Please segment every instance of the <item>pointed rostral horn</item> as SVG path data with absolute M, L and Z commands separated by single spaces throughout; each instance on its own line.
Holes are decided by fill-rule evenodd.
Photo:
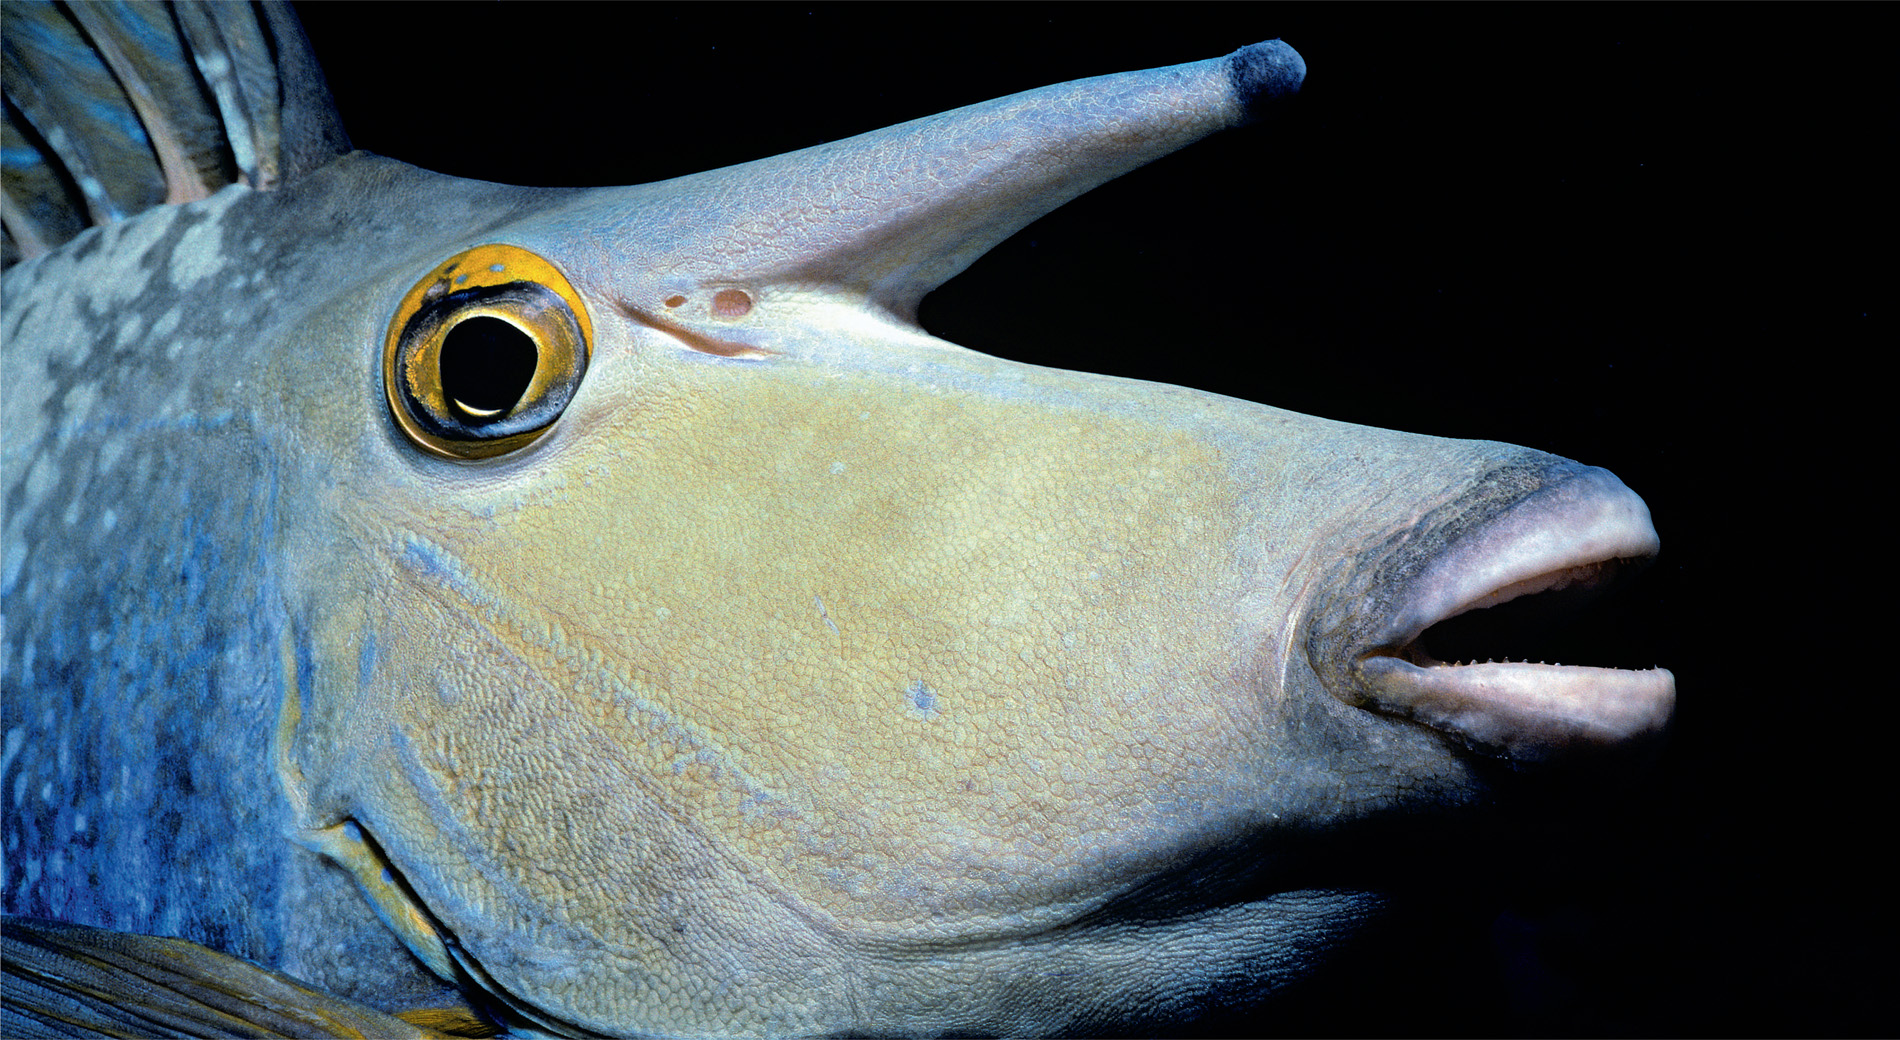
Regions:
M 1215 59 L 1062 83 L 981 103 L 824 145 L 668 182 L 662 195 L 650 185 L 606 191 L 623 194 L 612 203 L 594 194 L 584 206 L 621 243 L 668 241 L 672 278 L 704 282 L 738 279 L 761 284 L 819 284 L 862 294 L 902 320 L 913 320 L 919 300 L 1017 230 L 1090 189 L 1221 129 L 1245 125 L 1271 100 L 1298 91 L 1306 66 L 1294 48 L 1272 39 Z

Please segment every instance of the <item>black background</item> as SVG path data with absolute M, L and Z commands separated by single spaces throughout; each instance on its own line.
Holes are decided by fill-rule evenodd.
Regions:
M 977 350 L 1026 361 L 1176 383 L 1332 418 L 1431 434 L 1510 441 L 1611 468 L 1650 502 L 1665 552 L 1620 601 L 1619 663 L 1664 664 L 1679 677 L 1678 724 L 1655 766 L 1628 787 L 1568 788 L 1487 856 L 1490 870 L 1442 921 L 1228 1030 L 1277 1033 L 1572 1034 L 1892 1034 L 1891 811 L 1881 790 L 1895 688 L 1880 594 L 1894 525 L 1880 489 L 1891 443 L 1880 398 L 1891 343 L 1894 66 L 1867 8 L 1437 7 L 1110 6 L 368 5 L 303 4 L 300 8 L 356 145 L 447 173 L 531 185 L 645 182 L 774 154 L 1059 80 L 1212 57 L 1261 38 L 1285 37 L 1310 65 L 1304 93 L 1262 126 L 1213 138 L 1086 195 L 1020 233 L 926 300 L 921 321 L 934 333 Z

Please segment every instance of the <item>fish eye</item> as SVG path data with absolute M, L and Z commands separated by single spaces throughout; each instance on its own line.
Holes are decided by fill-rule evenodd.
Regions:
M 464 251 L 438 265 L 405 295 L 390 322 L 385 344 L 384 377 L 386 395 L 395 422 L 412 442 L 434 455 L 459 460 L 485 459 L 519 450 L 545 434 L 564 411 L 579 386 L 591 356 L 591 322 L 579 296 L 559 270 L 542 257 L 519 247 L 491 243 Z

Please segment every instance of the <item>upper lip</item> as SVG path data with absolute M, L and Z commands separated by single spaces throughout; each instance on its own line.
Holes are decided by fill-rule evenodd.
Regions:
M 1617 744 L 1662 729 L 1674 708 L 1674 676 L 1660 668 L 1641 670 L 1506 661 L 1452 665 L 1434 659 L 1418 642 L 1427 629 L 1452 617 L 1536 593 L 1598 581 L 1621 562 L 1654 557 L 1660 545 L 1643 501 L 1606 470 L 1567 464 L 1552 469 L 1548 483 L 1450 540 L 1386 601 L 1387 609 L 1363 634 L 1344 669 L 1352 700 L 1385 712 L 1412 718 L 1484 749 L 1532 759 L 1578 747 Z
M 1494 519 L 1457 540 L 1412 580 L 1396 608 L 1374 635 L 1374 653 L 1411 644 L 1430 626 L 1471 610 L 1495 606 L 1519 597 L 1594 579 L 1615 562 L 1655 557 L 1660 545 L 1645 503 L 1608 471 L 1592 467 L 1577 467 L 1574 475 L 1524 499 Z

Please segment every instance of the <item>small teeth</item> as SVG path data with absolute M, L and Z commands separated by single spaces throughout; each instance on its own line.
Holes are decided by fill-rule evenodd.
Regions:
M 1476 666 L 1479 662 L 1473 658 L 1468 660 L 1447 662 L 1432 662 L 1431 667 L 1465 667 Z M 1494 664 L 1531 663 L 1528 659 L 1521 661 L 1515 661 L 1507 657 L 1501 660 L 1493 658 L 1486 659 L 1485 664 Z M 1536 663 L 1542 666 L 1562 667 L 1562 661 L 1540 661 Z

